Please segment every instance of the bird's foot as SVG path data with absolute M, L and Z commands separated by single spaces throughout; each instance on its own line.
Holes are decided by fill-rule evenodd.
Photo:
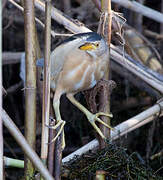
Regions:
M 64 121 L 60 119 L 61 120 L 57 120 L 57 124 L 55 125 L 45 125 L 48 127 L 52 129 L 57 130 L 58 127 L 60 129 L 58 130 L 56 135 L 49 144 L 50 144 L 56 141 L 56 140 L 62 133 L 62 149 L 66 148 L 65 147 L 65 143 L 64 130 L 65 121 Z
M 95 123 L 96 121 L 113 130 L 113 128 L 104 122 L 98 117 L 100 116 L 104 116 L 111 117 L 112 119 L 113 115 L 112 114 L 108 114 L 103 112 L 100 112 L 95 114 L 89 113 L 88 112 L 87 117 L 89 121 L 94 128 L 100 136 L 104 139 L 105 139 L 105 137 L 99 128 Z

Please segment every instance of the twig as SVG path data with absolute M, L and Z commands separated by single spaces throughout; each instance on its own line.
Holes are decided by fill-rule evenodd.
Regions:
M 34 11 L 34 0 L 30 1 L 26 0 L 24 0 L 24 18 L 25 38 L 25 43 L 26 63 L 26 78 L 25 87 L 26 85 L 25 94 L 25 136 L 30 146 L 34 149 L 35 149 L 36 137 L 36 62 L 36 53 L 35 46 L 36 48 L 35 33 L 35 25 L 34 16 L 35 18 Z M 32 178 L 34 175 L 34 171 L 35 171 L 32 163 L 26 157 L 25 162 L 25 178 L 28 179 Z
M 17 127 L 13 122 L 11 119 L 3 109 L 2 113 L 2 117 L 4 125 L 9 131 L 16 141 L 20 146 L 23 150 L 26 155 L 31 161 L 34 165 L 39 171 L 43 177 L 47 180 L 54 180 L 52 176 L 51 176 L 46 168 L 43 164 L 42 161 L 41 161 L 36 153 L 29 145 L 22 134 Z
M 50 49 L 51 43 L 51 38 L 50 34 L 51 30 L 51 1 L 49 0 L 46 1 L 45 18 L 46 18 L 45 23 L 45 47 L 44 58 L 44 73 L 43 92 L 43 97 L 42 116 L 42 129 L 41 148 L 41 158 L 46 165 L 47 162 L 48 148 L 48 144 L 49 128 L 45 125 L 49 125 L 49 116 L 50 98 L 50 65 L 51 67 L 50 57 L 51 47 Z
M 120 1 L 122 0 L 112 0 L 112 2 L 116 3 L 124 7 L 136 12 L 141 14 L 145 16 L 158 22 L 163 23 L 163 14 L 157 11 L 147 7 L 133 0 L 133 1 L 126 0 Z
M 112 131 L 111 130 L 111 135 L 110 140 L 115 140 L 124 135 L 152 121 L 153 120 L 153 116 L 159 113 L 163 108 L 163 101 L 162 101 L 158 104 L 157 102 L 155 105 L 139 114 L 131 118 L 113 128 L 116 130 Z M 62 162 L 65 163 L 66 163 L 72 159 L 76 156 L 80 156 L 85 153 L 98 147 L 99 145 L 98 141 L 95 138 L 94 140 L 87 144 L 82 147 L 76 151 L 72 153 L 64 158 L 63 158 Z M 161 112 L 160 117 L 163 116 L 163 112 Z

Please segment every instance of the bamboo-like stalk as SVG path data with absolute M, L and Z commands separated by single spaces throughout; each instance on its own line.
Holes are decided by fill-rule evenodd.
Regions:
M 50 65 L 51 65 L 50 61 L 51 43 L 51 0 L 47 0 L 46 3 L 45 14 L 46 18 L 45 23 L 45 40 L 44 65 L 44 74 L 43 93 L 43 97 L 42 116 L 42 130 L 41 149 L 41 158 L 45 164 L 47 163 L 48 149 L 48 144 L 49 128 L 45 125 L 49 125 L 49 116 L 50 98 Z
M 2 6 L 1 8 L 2 4 L 1 2 L 0 5 L 0 179 L 3 179 L 3 133 L 2 118 Z
M 152 121 L 153 120 L 154 120 L 155 115 L 159 115 L 161 117 L 163 116 L 163 111 L 159 114 L 161 109 L 163 109 L 163 101 L 156 103 L 155 105 L 137 115 L 121 123 L 115 127 L 113 128 L 116 130 L 112 131 L 111 130 L 111 134 L 110 138 L 111 140 L 115 140 L 124 135 Z M 62 160 L 63 163 L 66 163 L 72 159 L 76 156 L 80 156 L 85 153 L 98 147 L 99 145 L 98 141 L 95 139 L 93 140 L 76 151 L 72 153 L 64 158 Z
M 108 17 L 107 16 L 108 21 L 108 25 L 106 30 L 105 30 L 107 33 L 107 38 L 108 44 L 110 50 L 111 36 L 111 25 L 112 21 L 111 6 L 111 1 L 109 0 L 101 0 L 102 4 L 101 5 L 102 11 L 104 14 L 107 13 Z M 99 111 L 101 112 L 110 113 L 110 95 L 108 89 L 104 88 L 100 91 L 99 96 L 100 102 L 99 107 Z M 105 137 L 109 138 L 110 130 L 104 126 L 101 126 L 100 124 L 100 128 L 103 133 Z M 104 76 L 105 80 L 109 80 L 110 65 L 110 61 L 109 60 L 107 71 L 106 71 Z M 103 115 L 102 119 L 103 121 L 109 125 L 110 125 L 110 118 L 105 116 L 105 118 Z M 105 145 L 105 141 L 101 139 L 100 140 L 100 146 L 102 149 Z
M 3 109 L 2 113 L 2 117 L 4 125 L 9 131 L 16 141 L 20 146 L 26 155 L 31 161 L 45 179 L 46 180 L 54 180 L 53 178 L 48 171 L 46 167 L 45 167 L 40 159 L 34 150 L 33 150 L 24 137 L 17 127 L 13 122 L 6 112 Z
M 20 168 L 24 168 L 24 162 L 25 161 L 16 159 L 5 157 L 4 155 L 4 165 L 7 167 L 13 167 Z
M 25 93 L 25 136 L 30 146 L 34 149 L 35 149 L 36 135 L 36 61 L 35 40 L 35 24 L 34 17 L 35 19 L 34 10 L 34 0 L 28 1 L 30 0 L 24 0 L 24 20 L 25 26 L 24 24 L 25 32 L 25 43 L 26 63 L 26 72 Z M 33 165 L 27 157 L 25 157 L 25 179 L 29 179 L 33 178 L 34 174 L 34 169 Z

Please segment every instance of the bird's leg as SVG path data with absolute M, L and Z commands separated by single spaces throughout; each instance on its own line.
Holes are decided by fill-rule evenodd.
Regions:
M 50 126 L 48 127 L 56 130 L 60 125 L 60 127 L 59 131 L 58 131 L 56 136 L 54 138 L 50 143 L 55 142 L 55 141 L 61 133 L 63 133 L 62 140 L 62 149 L 64 149 L 65 145 L 64 129 L 65 122 L 65 120 L 64 122 L 61 118 L 60 111 L 59 106 L 60 108 L 60 99 L 59 97 L 56 101 L 55 98 L 54 96 L 53 101 L 53 106 L 55 113 L 57 124 L 54 126 Z
M 98 117 L 102 115 L 104 116 L 111 117 L 112 117 L 112 114 L 107 114 L 103 112 L 98 112 L 100 113 L 93 114 L 89 111 L 74 98 L 73 94 L 67 94 L 67 97 L 72 103 L 73 104 L 81 110 L 87 117 L 89 121 L 94 128 L 100 136 L 104 139 L 105 139 L 105 137 L 99 128 L 95 123 L 96 121 L 111 129 L 113 129 L 113 128 L 104 122 Z

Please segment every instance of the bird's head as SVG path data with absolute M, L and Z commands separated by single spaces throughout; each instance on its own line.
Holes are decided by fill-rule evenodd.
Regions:
M 108 47 L 106 41 L 98 34 L 94 32 L 89 32 L 91 33 L 85 33 L 79 34 L 81 39 L 82 39 L 80 43 L 80 46 L 78 47 L 80 50 L 87 51 L 87 53 L 95 57 L 98 56 L 98 57 L 108 52 Z
M 92 56 L 95 57 L 103 55 L 103 54 L 108 52 L 108 47 L 106 42 L 100 35 L 95 32 L 90 32 L 86 33 L 82 33 L 76 34 L 70 37 L 61 43 L 60 45 L 66 45 L 66 47 L 68 47 L 72 50 L 74 50 L 74 48 L 77 48 L 83 51 L 85 51 Z

